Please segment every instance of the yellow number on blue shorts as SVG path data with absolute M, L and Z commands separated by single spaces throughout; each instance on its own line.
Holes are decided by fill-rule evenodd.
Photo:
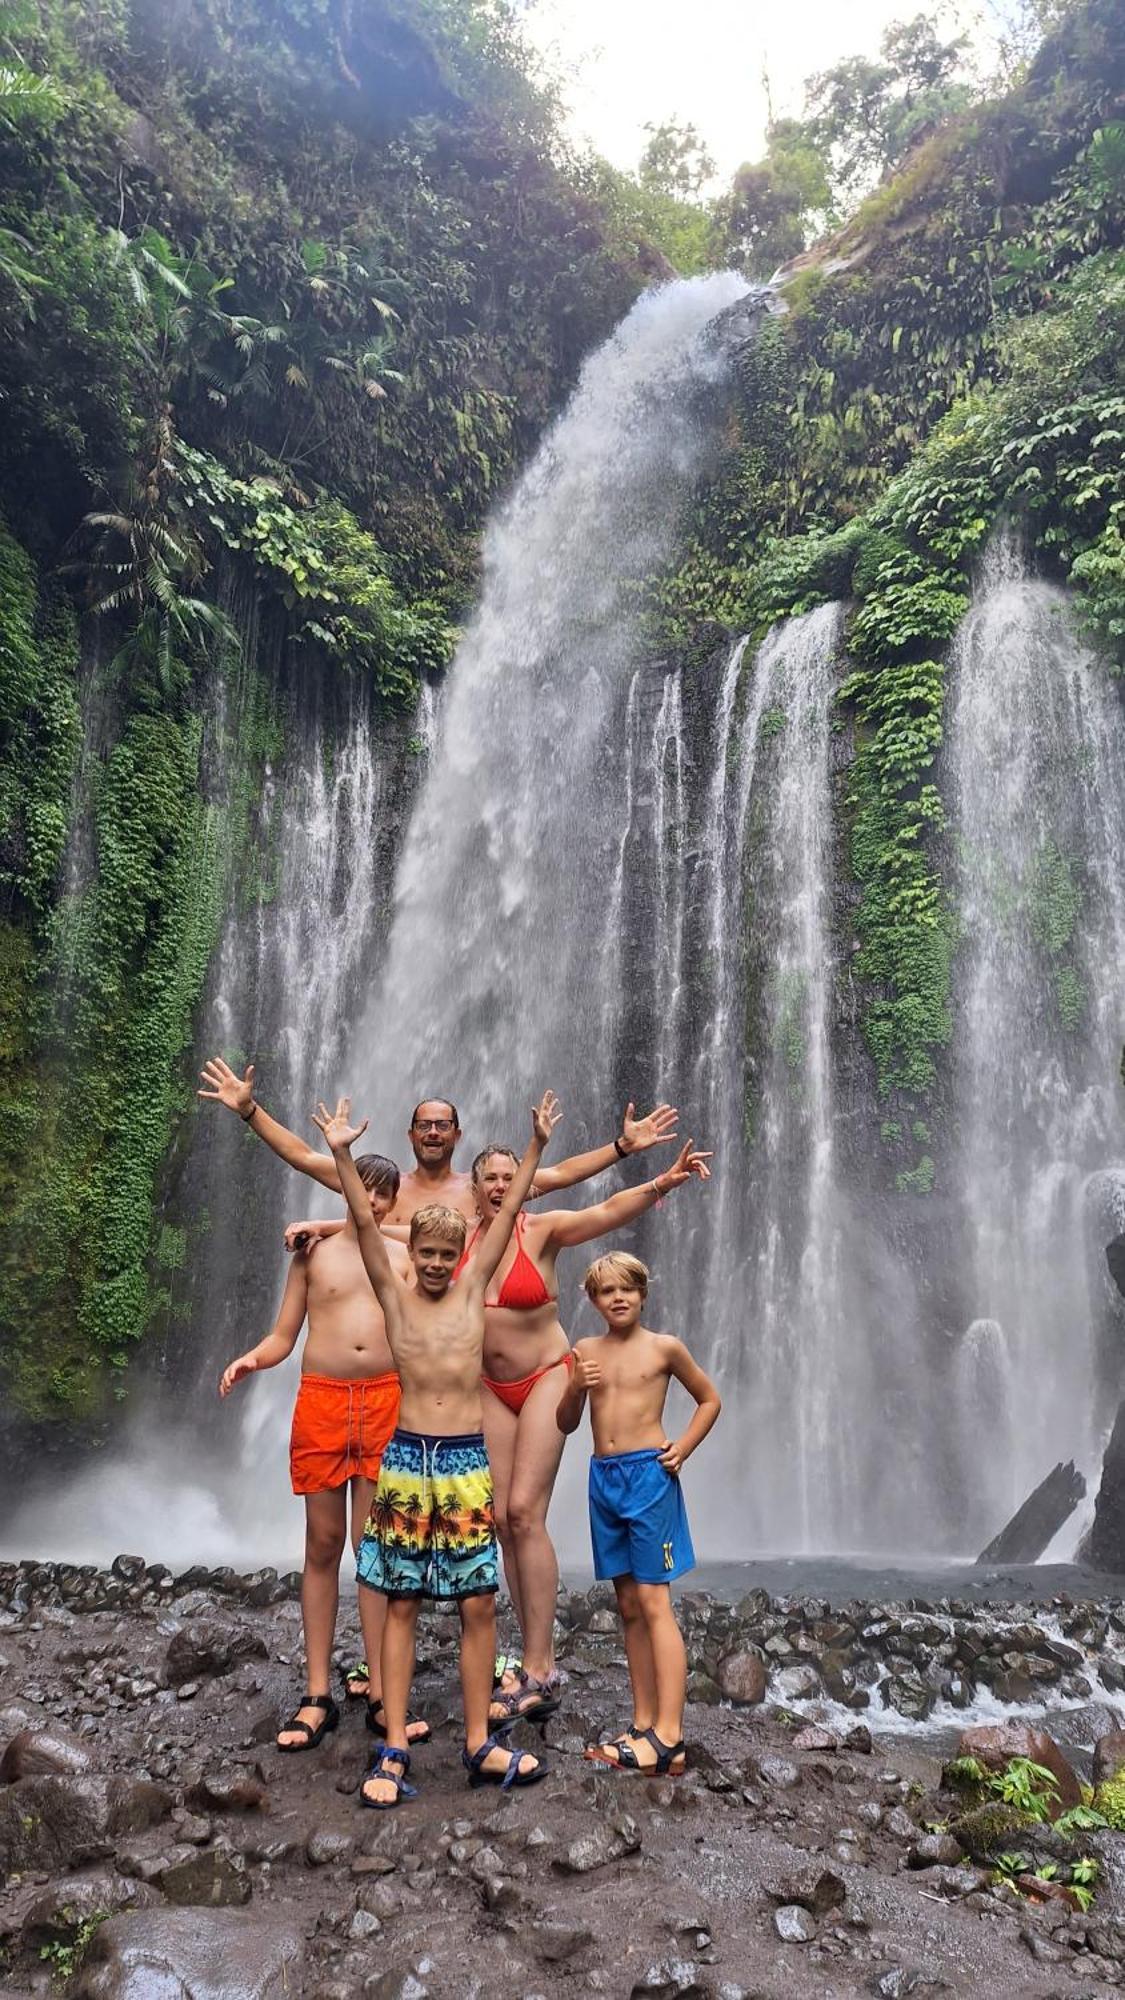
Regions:
M 665 1541 L 663 1545 L 663 1552 L 664 1566 L 666 1570 L 670 1570 L 674 1567 L 673 1550 L 671 1541 Z

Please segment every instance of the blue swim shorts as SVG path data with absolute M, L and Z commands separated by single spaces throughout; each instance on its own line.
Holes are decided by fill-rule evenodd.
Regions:
M 696 1565 L 680 1480 L 659 1464 L 659 1450 L 651 1449 L 591 1458 L 589 1476 L 589 1508 L 595 1576 L 600 1580 L 629 1575 L 643 1583 L 670 1582 Z
M 453 1601 L 498 1590 L 498 1559 L 494 1520 L 492 1475 L 481 1433 L 438 1437 L 398 1429 L 386 1445 L 369 1515 L 357 1553 L 357 1580 L 389 1597 L 427 1597 Z

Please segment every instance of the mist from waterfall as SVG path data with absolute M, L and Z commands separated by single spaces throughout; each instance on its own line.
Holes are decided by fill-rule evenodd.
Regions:
M 1125 733 L 1120 695 L 1107 670 L 1077 638 L 1065 594 L 1028 575 L 1014 536 L 996 538 L 953 650 L 948 774 L 961 938 L 955 980 L 954 1095 L 956 1154 L 952 1169 L 962 1204 L 961 1237 L 968 1322 L 954 1361 L 956 1428 L 973 1528 L 987 1539 L 1058 1459 L 1073 1457 L 1095 1482 L 1100 1448 L 1117 1400 L 1098 1391 L 1121 1378 L 1116 1356 L 1103 1350 L 1104 1326 L 1118 1316 L 1101 1255 L 1120 1206 L 1122 1135 L 1117 1069 L 1122 1038 L 1121 969 L 1125 961 Z

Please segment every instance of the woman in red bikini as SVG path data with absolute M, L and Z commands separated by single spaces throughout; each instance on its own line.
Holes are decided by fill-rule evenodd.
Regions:
M 689 1140 L 672 1165 L 654 1179 L 583 1210 L 522 1213 L 485 1299 L 484 1382 L 484 1433 L 493 1476 L 496 1527 L 503 1551 L 506 1578 L 524 1640 L 521 1671 L 504 1684 L 493 1706 L 492 1718 L 545 1719 L 559 1704 L 552 1637 L 558 1585 L 558 1562 L 545 1523 L 564 1443 L 555 1415 L 569 1377 L 570 1345 L 558 1317 L 557 1254 L 629 1224 L 694 1175 L 708 1179 L 707 1156 L 694 1152 Z M 503 1201 L 519 1162 L 506 1147 L 489 1145 L 473 1162 L 472 1181 L 479 1217 L 458 1269 L 465 1265 Z

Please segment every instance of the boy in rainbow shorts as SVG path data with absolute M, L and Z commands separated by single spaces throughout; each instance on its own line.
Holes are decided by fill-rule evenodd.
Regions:
M 533 1111 L 533 1134 L 512 1182 L 472 1261 L 451 1284 L 467 1234 L 464 1216 L 437 1204 L 424 1205 L 411 1218 L 409 1252 L 417 1289 L 408 1289 L 396 1273 L 349 1150 L 367 1126 L 350 1126 L 348 1099 L 340 1099 L 334 1116 L 320 1105 L 315 1121 L 330 1145 L 357 1233 L 363 1262 L 382 1309 L 402 1394 L 398 1427 L 387 1445 L 356 1565 L 360 1584 L 384 1597 L 387 1608 L 381 1663 L 386 1736 L 360 1792 L 363 1805 L 385 1811 L 415 1793 L 408 1781 L 407 1717 L 419 1603 L 423 1596 L 457 1602 L 461 1623 L 460 1665 L 465 1721 L 463 1760 L 471 1785 L 526 1786 L 546 1776 L 546 1766 L 528 1752 L 512 1750 L 489 1732 L 498 1572 L 491 1475 L 480 1424 L 485 1291 L 506 1250 L 547 1141 L 561 1114 L 550 1091 Z
M 585 1291 L 607 1324 L 605 1335 L 576 1342 L 574 1372 L 558 1406 L 557 1425 L 567 1435 L 577 1428 L 589 1395 L 595 1451 L 590 1463 L 589 1502 L 595 1576 L 613 1580 L 622 1622 L 635 1712 L 631 1727 L 613 1741 L 588 1748 L 587 1758 L 618 1770 L 646 1775 L 682 1775 L 686 1762 L 682 1730 L 687 1674 L 686 1652 L 671 1603 L 670 1582 L 694 1566 L 695 1560 L 679 1478 L 682 1465 L 714 1425 L 721 1408 L 719 1393 L 680 1340 L 641 1326 L 649 1279 L 647 1267 L 632 1254 L 607 1253 L 588 1267 Z M 674 1377 L 698 1405 L 682 1437 L 670 1443 L 662 1420 L 667 1391 Z

